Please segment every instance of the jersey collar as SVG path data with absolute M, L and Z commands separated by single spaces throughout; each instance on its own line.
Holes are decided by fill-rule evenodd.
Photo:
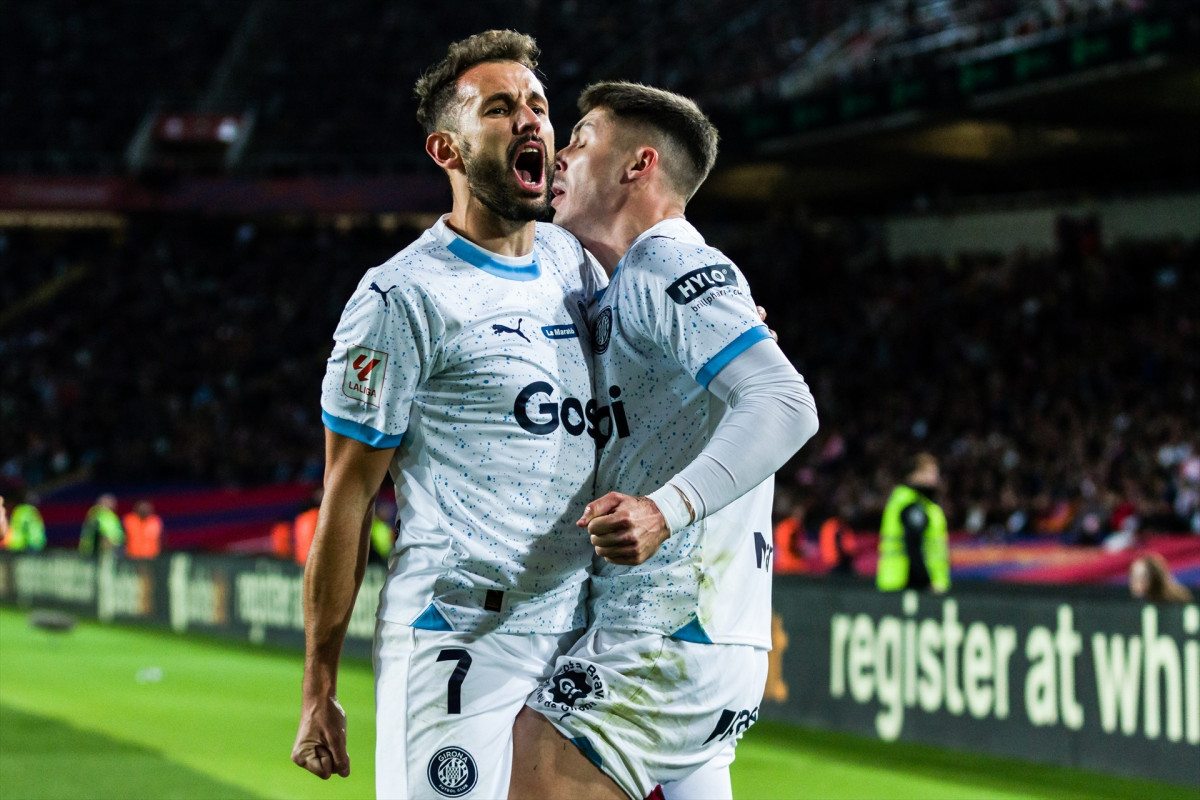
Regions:
M 696 228 L 683 218 L 667 218 L 657 223 L 638 235 L 618 262 L 609 278 L 608 286 L 612 284 L 628 256 L 642 240 L 656 237 L 662 237 L 698 245 L 705 245 L 705 240 Z M 606 285 L 595 293 L 595 299 L 599 302 L 607 289 Z
M 540 261 L 536 249 L 527 256 L 515 257 L 502 256 L 482 248 L 459 235 L 447 226 L 445 214 L 432 228 L 433 235 L 455 256 L 469 264 L 499 278 L 515 281 L 529 281 L 538 278 L 541 272 Z

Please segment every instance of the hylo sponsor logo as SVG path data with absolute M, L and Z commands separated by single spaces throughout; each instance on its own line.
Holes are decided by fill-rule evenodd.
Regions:
M 695 300 L 707 291 L 736 283 L 736 277 L 732 265 L 713 265 L 700 268 L 686 274 L 667 287 L 667 293 L 676 304 L 685 305 Z

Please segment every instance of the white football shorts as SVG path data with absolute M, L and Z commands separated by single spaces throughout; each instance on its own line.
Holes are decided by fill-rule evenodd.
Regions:
M 724 753 L 757 719 L 767 673 L 767 651 L 746 645 L 693 643 L 652 634 L 590 630 L 564 656 L 558 657 L 552 677 L 539 685 L 527 704 L 545 717 L 635 800 L 646 798 L 657 785 L 681 781 L 701 766 Z
M 392 622 L 378 621 L 374 652 L 376 700 L 376 795 L 381 800 L 397 798 L 476 798 L 490 800 L 507 797 L 512 765 L 512 731 L 515 718 L 533 690 L 548 677 L 554 662 L 579 634 L 478 634 L 424 630 Z

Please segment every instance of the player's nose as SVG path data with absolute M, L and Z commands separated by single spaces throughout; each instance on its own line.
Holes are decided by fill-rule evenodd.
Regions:
M 541 125 L 541 119 L 528 104 L 522 104 L 514 117 L 514 125 L 518 133 L 536 132 L 540 131 Z

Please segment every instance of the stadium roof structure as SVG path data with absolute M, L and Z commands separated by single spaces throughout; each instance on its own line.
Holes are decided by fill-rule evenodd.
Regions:
M 1129 17 L 1082 31 L 1066 31 L 979 50 L 882 79 L 860 82 L 714 114 L 723 133 L 723 162 L 697 199 L 727 207 L 732 199 L 750 207 L 784 198 L 825 206 L 887 210 L 931 192 L 956 197 L 1019 193 L 1094 192 L 1134 189 L 1192 189 L 1200 182 L 1200 14 L 1196 10 L 1155 17 Z

